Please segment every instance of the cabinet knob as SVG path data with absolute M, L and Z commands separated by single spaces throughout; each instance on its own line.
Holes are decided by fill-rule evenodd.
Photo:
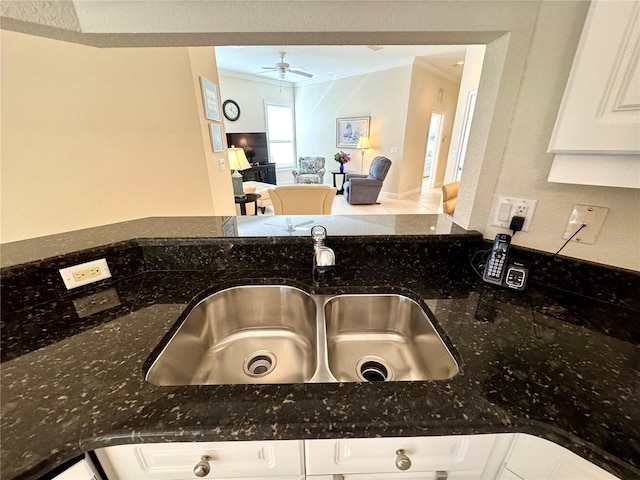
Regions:
M 201 458 L 201 461 L 196 464 L 193 470 L 194 475 L 198 477 L 205 477 L 210 473 L 211 469 L 209 462 L 211 459 L 211 457 L 207 455 L 203 455 Z
M 408 470 L 411 466 L 411 461 L 409 457 L 405 453 L 405 449 L 400 449 L 395 452 L 397 456 L 395 462 L 397 468 L 402 471 Z

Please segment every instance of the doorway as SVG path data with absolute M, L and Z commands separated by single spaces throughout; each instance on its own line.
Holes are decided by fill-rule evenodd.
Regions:
M 427 139 L 427 144 L 423 172 L 423 185 L 425 185 L 429 188 L 433 188 L 435 179 L 435 174 L 440 151 L 440 147 L 442 143 L 442 139 L 444 128 L 445 112 L 433 111 L 431 117 Z

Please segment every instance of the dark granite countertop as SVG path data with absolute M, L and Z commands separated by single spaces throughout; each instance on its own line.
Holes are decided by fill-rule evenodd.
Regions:
M 469 251 L 483 244 L 480 235 L 457 230 L 437 248 L 424 236 L 408 239 L 377 238 L 334 239 L 338 259 L 347 264 L 320 293 L 360 292 L 396 292 L 423 299 L 434 314 L 439 329 L 461 366 L 460 373 L 450 380 L 421 382 L 159 387 L 145 382 L 141 368 L 145 361 L 183 311 L 203 292 L 244 283 L 284 283 L 312 292 L 308 259 L 294 261 L 301 251 L 308 251 L 308 240 L 267 238 L 250 252 L 264 257 L 261 262 L 246 260 L 249 251 L 212 241 L 157 239 L 129 251 L 128 238 L 119 239 L 127 264 L 137 264 L 127 274 L 70 292 L 41 297 L 22 305 L 18 299 L 4 300 L 25 280 L 15 280 L 18 271 L 12 265 L 3 281 L 2 352 L 2 479 L 35 478 L 85 450 L 120 443 L 430 435 L 517 432 L 530 433 L 556 442 L 622 478 L 640 478 L 640 419 L 637 396 L 640 391 L 640 353 L 637 309 L 545 286 L 544 282 L 533 282 L 525 292 L 513 292 L 483 284 L 466 265 Z M 106 303 L 103 311 L 86 310 L 87 299 Z M 218 262 L 222 250 L 235 257 L 233 262 Z M 272 261 L 275 254 L 283 256 L 276 269 Z M 373 258 L 366 267 L 357 264 L 363 258 Z M 102 245 L 112 254 L 115 246 Z M 196 268 L 204 260 L 206 268 Z

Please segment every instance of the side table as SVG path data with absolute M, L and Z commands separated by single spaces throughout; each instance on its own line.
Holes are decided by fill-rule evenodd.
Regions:
M 341 196 L 344 192 L 343 186 L 344 186 L 346 176 L 347 172 L 333 171 L 331 173 L 333 177 L 333 187 L 334 187 L 338 188 L 336 194 Z M 342 176 L 342 180 L 339 188 L 337 187 L 336 180 L 337 176 Z
M 254 202 L 254 207 L 255 211 L 254 215 L 258 215 L 258 211 L 257 200 L 262 196 L 259 194 L 247 193 L 244 198 L 242 197 L 234 197 L 235 204 L 239 204 L 240 206 L 241 215 L 246 215 L 246 204 Z

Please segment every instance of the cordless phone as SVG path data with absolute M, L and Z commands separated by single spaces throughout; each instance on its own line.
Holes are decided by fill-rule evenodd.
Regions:
M 489 257 L 485 265 L 483 276 L 483 280 L 489 283 L 504 286 L 511 289 L 520 290 L 524 290 L 528 275 L 529 269 L 526 263 L 518 260 L 508 258 L 511 236 L 507 234 L 498 234 L 495 238 Z
M 487 282 L 502 285 L 507 265 L 507 255 L 511 240 L 511 236 L 507 234 L 500 234 L 496 235 L 490 255 L 487 261 L 483 275 L 483 280 Z

